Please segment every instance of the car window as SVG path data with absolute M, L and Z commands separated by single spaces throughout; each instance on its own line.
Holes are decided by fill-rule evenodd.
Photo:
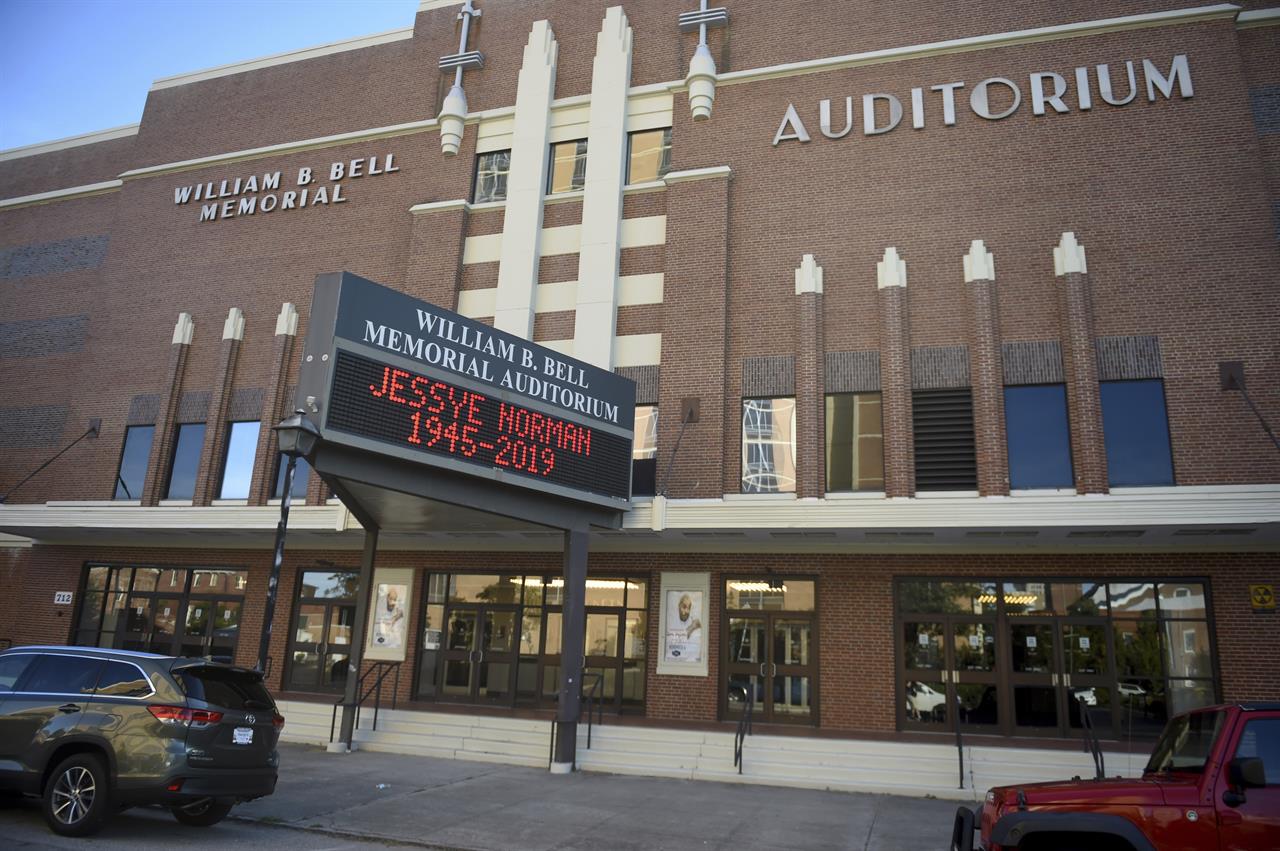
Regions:
M 1226 719 L 1226 712 L 1219 710 L 1202 712 L 1195 712 L 1172 719 L 1166 727 L 1156 745 L 1146 768 L 1147 772 L 1158 773 L 1174 771 L 1199 773 L 1203 772 L 1205 764 Z
M 17 654 L 8 656 L 0 657 L 0 694 L 14 690 L 14 686 L 34 657 L 32 654 Z
M 22 692 L 35 693 L 77 695 L 92 695 L 103 663 L 101 659 L 62 655 L 40 655 L 33 664 L 29 675 L 23 685 Z
M 176 673 L 187 696 L 192 699 L 204 701 L 212 705 L 232 710 L 273 709 L 274 703 L 260 676 L 252 672 L 207 666 L 181 668 Z
M 1280 717 L 1270 719 L 1251 719 L 1246 725 L 1240 739 L 1235 756 L 1239 758 L 1255 757 L 1263 760 L 1267 785 L 1280 785 Z
M 107 661 L 99 677 L 96 692 L 97 696 L 142 697 L 150 695 L 153 691 L 149 681 L 141 670 L 135 665 L 117 661 Z

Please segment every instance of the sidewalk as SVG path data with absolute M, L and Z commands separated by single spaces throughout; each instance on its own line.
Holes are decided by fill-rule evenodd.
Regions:
M 956 802 L 588 773 L 557 777 L 538 769 L 378 753 L 329 754 L 318 748 L 284 743 L 280 780 L 275 795 L 237 807 L 232 818 L 431 847 L 472 851 L 538 851 L 542 849 L 788 849 L 899 849 L 906 851 L 947 848 Z

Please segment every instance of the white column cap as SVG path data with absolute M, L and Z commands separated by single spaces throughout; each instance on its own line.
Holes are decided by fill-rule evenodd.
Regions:
M 968 254 L 964 256 L 963 261 L 965 282 L 969 283 L 979 280 L 995 281 L 994 260 L 994 255 L 986 250 L 983 240 L 973 240 Z
M 227 318 L 225 321 L 222 336 L 222 340 L 243 340 L 245 321 L 243 313 L 239 308 L 233 307 L 229 309 Z
M 286 302 L 282 304 L 281 311 L 277 318 L 275 333 L 276 336 L 285 335 L 292 336 L 296 336 L 298 323 L 298 314 L 293 303 Z
M 805 254 L 799 267 L 795 269 L 795 292 L 797 296 L 806 293 L 823 293 L 823 268 L 817 264 L 813 254 Z
M 189 345 L 192 341 L 194 329 L 194 323 L 191 315 L 187 312 L 180 312 L 173 332 L 172 343 L 176 345 Z
M 1085 247 L 1077 242 L 1074 232 L 1064 232 L 1061 237 L 1059 245 L 1053 249 L 1054 258 L 1055 276 L 1061 276 L 1072 273 L 1088 274 Z
M 887 247 L 884 253 L 883 259 L 877 263 L 877 274 L 878 288 L 882 289 L 890 287 L 907 287 L 907 273 L 905 261 L 900 258 L 896 247 Z

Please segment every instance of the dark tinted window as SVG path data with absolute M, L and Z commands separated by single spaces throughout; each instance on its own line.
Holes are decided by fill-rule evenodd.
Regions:
M 154 691 L 144 673 L 135 665 L 117 661 L 108 661 L 100 674 L 96 694 L 100 696 L 145 697 Z
M 1266 779 L 1268 786 L 1280 785 L 1280 718 L 1250 720 L 1246 725 L 1240 739 L 1236 754 L 1238 758 L 1259 758 L 1263 760 Z
M 274 709 L 274 703 L 261 678 L 249 672 L 210 667 L 191 667 L 176 672 L 185 692 L 190 699 L 201 700 L 218 707 L 235 710 Z
M 1146 768 L 1148 772 L 1179 771 L 1201 773 L 1226 718 L 1225 712 L 1219 711 L 1193 713 L 1176 718 L 1167 725 L 1156 746 Z
M 1158 380 L 1104 382 L 1100 385 L 1105 444 L 1110 486 L 1157 486 L 1174 484 L 1167 417 L 1162 381 Z
M 1073 479 L 1069 441 L 1065 385 L 1008 386 L 1004 391 L 1010 486 L 1015 489 L 1072 487 Z
M 305 498 L 311 469 L 307 461 L 303 458 L 299 458 L 295 466 L 293 486 L 291 490 L 291 500 L 299 500 Z M 284 482 L 287 466 L 287 457 L 281 453 L 278 458 L 276 478 L 272 493 L 273 500 L 283 498 Z
M 198 471 L 205 433 L 205 423 L 189 423 L 178 426 L 166 499 L 184 500 L 193 498 L 195 481 Z
M 255 421 L 230 422 L 219 499 L 244 499 L 248 497 L 260 431 L 260 423 Z
M 29 654 L 10 655 L 0 658 L 0 693 L 11 691 L 20 676 L 30 663 L 34 656 Z
M 133 500 L 140 499 L 147 469 L 149 455 L 154 435 L 154 426 L 132 426 L 127 429 L 114 494 L 114 499 Z
M 92 695 L 104 660 L 99 659 L 60 655 L 41 655 L 33 665 L 31 672 L 23 686 L 21 691 L 35 693 L 73 694 Z

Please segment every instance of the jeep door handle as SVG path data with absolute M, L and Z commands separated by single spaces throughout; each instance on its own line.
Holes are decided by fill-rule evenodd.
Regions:
M 58 707 L 58 711 L 64 713 L 72 713 L 80 711 L 81 707 L 77 704 L 72 703 L 68 703 Z

